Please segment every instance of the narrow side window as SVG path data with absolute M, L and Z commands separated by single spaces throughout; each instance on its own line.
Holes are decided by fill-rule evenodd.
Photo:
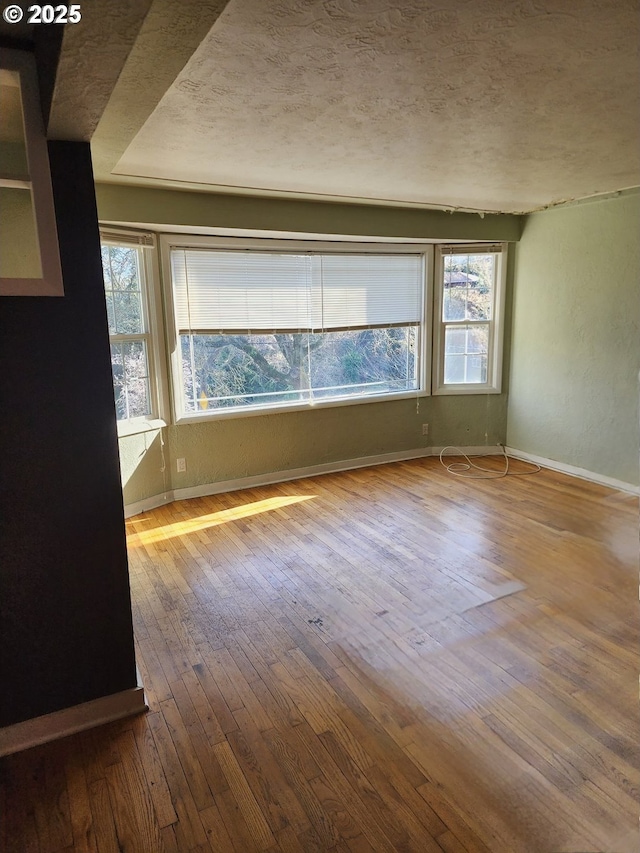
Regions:
M 436 351 L 434 362 L 434 394 L 497 393 L 501 391 L 502 321 L 502 309 L 504 297 L 504 271 L 506 247 L 501 244 L 496 246 L 439 246 L 436 253 L 436 303 L 434 335 Z
M 152 259 L 153 241 L 151 237 L 129 238 L 116 235 L 103 235 L 101 247 L 107 317 L 108 321 L 116 414 L 120 432 L 145 428 L 162 416 L 162 397 L 160 377 L 162 357 L 159 353 L 160 331 L 155 315 L 154 274 Z

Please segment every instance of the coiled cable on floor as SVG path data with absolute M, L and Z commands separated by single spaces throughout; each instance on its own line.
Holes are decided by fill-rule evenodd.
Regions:
M 440 452 L 439 457 L 441 463 L 448 473 L 470 479 L 494 479 L 503 478 L 509 475 L 516 476 L 535 474 L 541 470 L 541 466 L 536 463 L 526 463 L 534 466 L 533 470 L 517 472 L 509 470 L 509 459 L 504 446 L 500 444 L 501 449 L 504 456 L 505 463 L 505 467 L 503 471 L 497 471 L 475 464 L 460 448 L 453 446 L 446 446 Z M 464 457 L 467 462 L 452 462 L 448 464 L 444 462 L 443 457 L 446 450 L 452 450 L 456 451 L 456 455 Z M 474 471 L 482 472 L 477 474 Z

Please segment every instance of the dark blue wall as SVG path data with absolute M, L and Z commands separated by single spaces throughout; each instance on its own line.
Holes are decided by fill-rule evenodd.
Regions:
M 0 725 L 11 724 L 136 686 L 128 575 L 114 405 L 95 198 L 89 147 L 86 143 L 52 142 L 49 146 L 65 293 L 63 298 L 31 297 L 0 297 Z

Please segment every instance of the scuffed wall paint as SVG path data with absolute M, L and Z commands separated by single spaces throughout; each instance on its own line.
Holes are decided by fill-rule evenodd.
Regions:
M 528 217 L 516 258 L 507 443 L 514 448 L 636 485 L 639 481 L 638 470 L 639 425 L 638 420 L 638 376 L 640 368 L 640 290 L 638 274 L 640 267 L 640 193 L 634 192 L 615 198 L 547 211 Z
M 124 499 L 126 505 L 154 495 L 160 495 L 169 488 L 168 469 L 165 465 L 167 453 L 163 453 L 162 438 L 166 441 L 167 430 L 157 430 L 125 436 L 119 439 L 120 462 Z
M 460 398 L 421 400 L 419 414 L 414 400 L 367 404 L 221 421 L 199 425 L 178 426 L 169 431 L 172 457 L 185 457 L 187 464 L 187 473 L 171 475 L 176 488 L 369 456 L 457 441 L 466 444 L 485 444 L 485 435 L 498 442 L 503 434 L 502 409 L 499 398 L 473 397 L 464 401 Z M 433 421 L 428 440 L 421 435 L 421 423 Z
M 415 399 L 355 405 L 204 422 L 168 427 L 165 452 L 168 487 L 177 489 L 375 455 L 449 444 L 468 445 L 494 445 L 505 440 L 506 395 L 473 395 L 473 396 L 420 398 L 418 412 Z M 121 465 L 124 485 L 124 503 L 128 505 L 162 493 L 164 486 L 160 469 L 162 462 L 158 438 L 146 449 L 142 436 L 120 438 Z M 187 472 L 177 473 L 175 460 L 180 457 L 186 460 Z M 423 437 L 421 426 L 429 422 L 429 437 Z

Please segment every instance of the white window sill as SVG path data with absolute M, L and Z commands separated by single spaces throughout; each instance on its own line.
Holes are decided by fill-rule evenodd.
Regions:
M 117 425 L 118 433 L 119 438 L 126 436 L 148 432 L 158 430 L 168 425 L 163 419 L 148 419 L 142 418 L 128 421 L 119 421 Z
M 323 408 L 343 407 L 371 403 L 382 403 L 428 396 L 427 392 L 423 390 L 417 391 L 413 391 L 356 398 L 345 398 L 301 403 L 297 402 L 289 405 L 283 404 L 272 406 L 248 407 L 240 409 L 225 408 L 221 409 L 204 410 L 200 413 L 183 414 L 177 417 L 175 423 L 180 424 L 199 423 L 221 419 L 250 417 L 255 416 L 264 416 L 288 412 L 311 411 Z
M 433 389 L 433 395 L 472 395 L 501 394 L 501 389 L 491 385 L 475 384 L 452 384 Z

